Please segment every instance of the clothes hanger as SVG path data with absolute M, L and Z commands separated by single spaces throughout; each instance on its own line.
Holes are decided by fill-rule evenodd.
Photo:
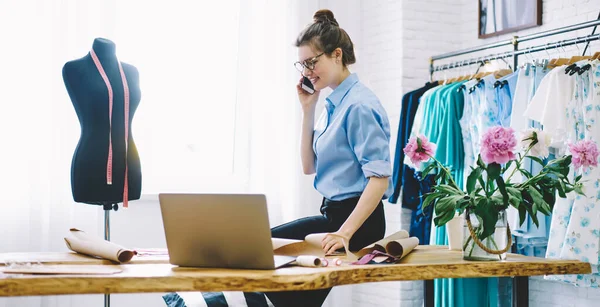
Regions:
M 526 60 L 522 67 L 525 69 L 525 75 L 529 75 L 531 69 L 532 68 L 530 67 L 535 65 L 535 62 L 530 53 L 531 49 L 531 47 L 527 48 L 524 54 Z
M 476 59 L 474 64 L 478 64 L 478 66 L 474 72 L 468 77 L 468 80 L 472 80 L 476 78 L 475 77 L 482 65 L 480 61 L 481 58 L 477 58 L 479 59 Z
M 592 55 L 591 60 L 595 60 L 600 58 L 600 51 L 598 52 L 596 52 Z
M 535 65 L 544 69 L 552 69 L 549 67 L 550 63 L 550 55 L 545 46 L 544 49 L 544 50 L 547 56 L 546 58 L 540 58 L 536 59 Z
M 448 74 L 448 78 L 444 78 L 446 79 L 445 85 L 451 84 L 454 78 L 453 79 L 451 71 Z M 453 66 L 452 64 L 448 64 L 448 68 L 447 70 L 452 70 Z
M 555 43 L 555 49 L 559 50 L 558 53 L 558 59 L 557 57 L 553 63 L 551 60 L 548 66 L 549 68 L 553 68 L 567 64 L 569 62 L 569 58 L 559 57 L 561 56 L 560 54 L 559 43 Z M 563 41 L 559 42 L 562 43 L 562 42 Z
M 442 80 L 441 85 L 446 85 L 447 80 L 446 76 L 447 78 L 447 68 L 444 68 L 448 66 L 448 64 L 444 64 L 442 67 L 443 73 L 443 78 L 440 80 Z
M 582 60 L 588 59 L 592 58 L 590 56 L 586 56 L 583 54 L 582 56 L 576 55 L 571 57 L 568 63 L 569 64 L 573 64 Z M 579 48 L 579 42 L 576 42 L 575 46 L 576 46 L 578 51 L 577 54 L 581 53 L 581 51 Z
M 493 73 L 497 80 L 498 79 L 514 72 L 511 66 L 505 59 L 506 56 L 507 58 L 510 54 L 510 52 L 505 52 L 504 54 L 499 56 L 498 58 L 505 63 L 506 67 L 502 69 L 500 69 Z
M 464 70 L 463 75 L 463 77 L 461 81 L 465 81 L 470 80 L 472 76 L 469 72 L 469 66 L 473 64 L 470 64 L 468 59 L 466 59 L 463 63 Z
M 479 64 L 478 68 L 477 69 L 471 79 L 481 80 L 480 79 L 482 76 L 483 78 L 484 72 L 479 71 L 481 68 L 485 66 L 485 62 L 483 61 L 483 57 L 481 57 L 478 62 Z
M 456 65 L 457 64 L 453 63 L 450 65 L 450 69 L 452 69 L 454 74 L 455 74 L 454 77 L 450 78 L 448 82 L 448 84 L 450 84 L 456 82 L 456 81 L 458 77 L 457 75 L 456 77 L 456 72 L 454 72 L 455 67 L 456 69 Z
M 485 74 L 485 72 L 481 72 L 480 69 L 485 66 L 484 57 L 482 56 L 475 62 L 479 64 L 476 70 L 471 77 L 470 80 L 476 80 L 477 82 L 469 88 L 469 94 L 470 94 L 476 89 L 478 85 L 481 81 L 481 77 Z
M 550 54 L 547 50 L 547 46 L 551 43 L 549 43 L 544 46 L 544 50 L 546 53 L 548 57 L 548 67 L 553 68 L 549 66 L 553 65 L 554 65 L 554 64 L 557 60 L 557 58 L 551 58 Z
M 458 69 L 459 67 L 457 81 L 463 81 L 465 77 L 463 73 L 463 71 L 465 60 L 464 60 L 459 64 Z

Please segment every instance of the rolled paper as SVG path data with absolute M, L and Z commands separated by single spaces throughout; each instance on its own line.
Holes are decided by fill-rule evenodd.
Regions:
M 93 236 L 86 234 L 85 232 L 75 228 L 70 228 L 70 237 L 65 237 L 64 239 L 68 248 L 73 251 L 95 257 L 111 260 L 115 262 L 124 263 L 130 261 L 135 254 L 135 251 L 126 248 L 109 241 Z
M 298 265 L 305 267 L 317 267 L 321 266 L 321 260 L 319 257 L 307 255 L 301 255 L 296 258 L 296 261 Z
M 325 258 L 321 258 L 322 267 L 323 266 L 325 267 L 329 265 L 329 261 Z

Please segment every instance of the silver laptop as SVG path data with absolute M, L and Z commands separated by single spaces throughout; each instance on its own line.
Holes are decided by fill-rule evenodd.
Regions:
M 159 194 L 159 200 L 169 256 L 171 264 L 180 266 L 193 267 L 232 268 L 249 269 L 274 269 L 294 261 L 295 257 L 279 256 L 274 256 L 265 195 L 257 194 Z

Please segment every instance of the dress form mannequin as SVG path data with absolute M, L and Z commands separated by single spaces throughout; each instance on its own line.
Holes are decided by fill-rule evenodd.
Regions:
M 128 200 L 140 199 L 141 190 L 141 169 L 139 157 L 131 132 L 131 122 L 141 97 L 139 86 L 139 74 L 135 66 L 119 62 L 116 56 L 116 46 L 112 41 L 102 38 L 95 38 L 92 49 L 86 56 L 66 63 L 62 69 L 63 80 L 80 122 L 81 135 L 72 160 L 71 173 L 72 194 L 76 202 L 99 205 L 103 205 L 105 212 L 105 240 L 110 240 L 110 209 L 117 210 L 119 202 L 123 201 L 126 206 Z M 110 307 L 110 294 L 104 294 L 104 307 Z M 122 75 L 126 76 L 124 81 Z
M 109 92 L 108 87 L 93 59 L 92 51 L 82 58 L 67 62 L 62 69 L 63 79 L 79 120 L 81 128 L 81 136 L 73 157 L 71 171 L 72 194 L 76 202 L 100 205 L 114 204 L 124 201 L 124 192 L 126 164 L 128 171 L 128 200 L 140 199 L 141 190 L 141 168 L 138 153 L 131 132 L 131 122 L 141 97 L 139 86 L 139 73 L 135 67 L 125 63 L 121 63 L 129 91 L 128 148 L 125 147 L 125 124 L 124 87 L 116 55 L 116 46 L 112 41 L 102 38 L 95 38 L 92 49 L 105 73 L 113 93 L 113 107 L 109 113 Z M 107 180 L 107 173 L 109 157 L 109 143 L 112 147 L 112 178 Z M 108 119 L 111 112 L 112 120 Z

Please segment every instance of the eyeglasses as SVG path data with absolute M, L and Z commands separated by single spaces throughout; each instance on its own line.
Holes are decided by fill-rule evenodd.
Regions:
M 324 52 L 308 60 L 302 61 L 304 62 L 298 62 L 294 63 L 295 68 L 302 73 L 303 71 L 304 73 L 304 69 L 313 70 L 314 70 L 315 66 L 316 63 L 318 58 L 326 52 Z

